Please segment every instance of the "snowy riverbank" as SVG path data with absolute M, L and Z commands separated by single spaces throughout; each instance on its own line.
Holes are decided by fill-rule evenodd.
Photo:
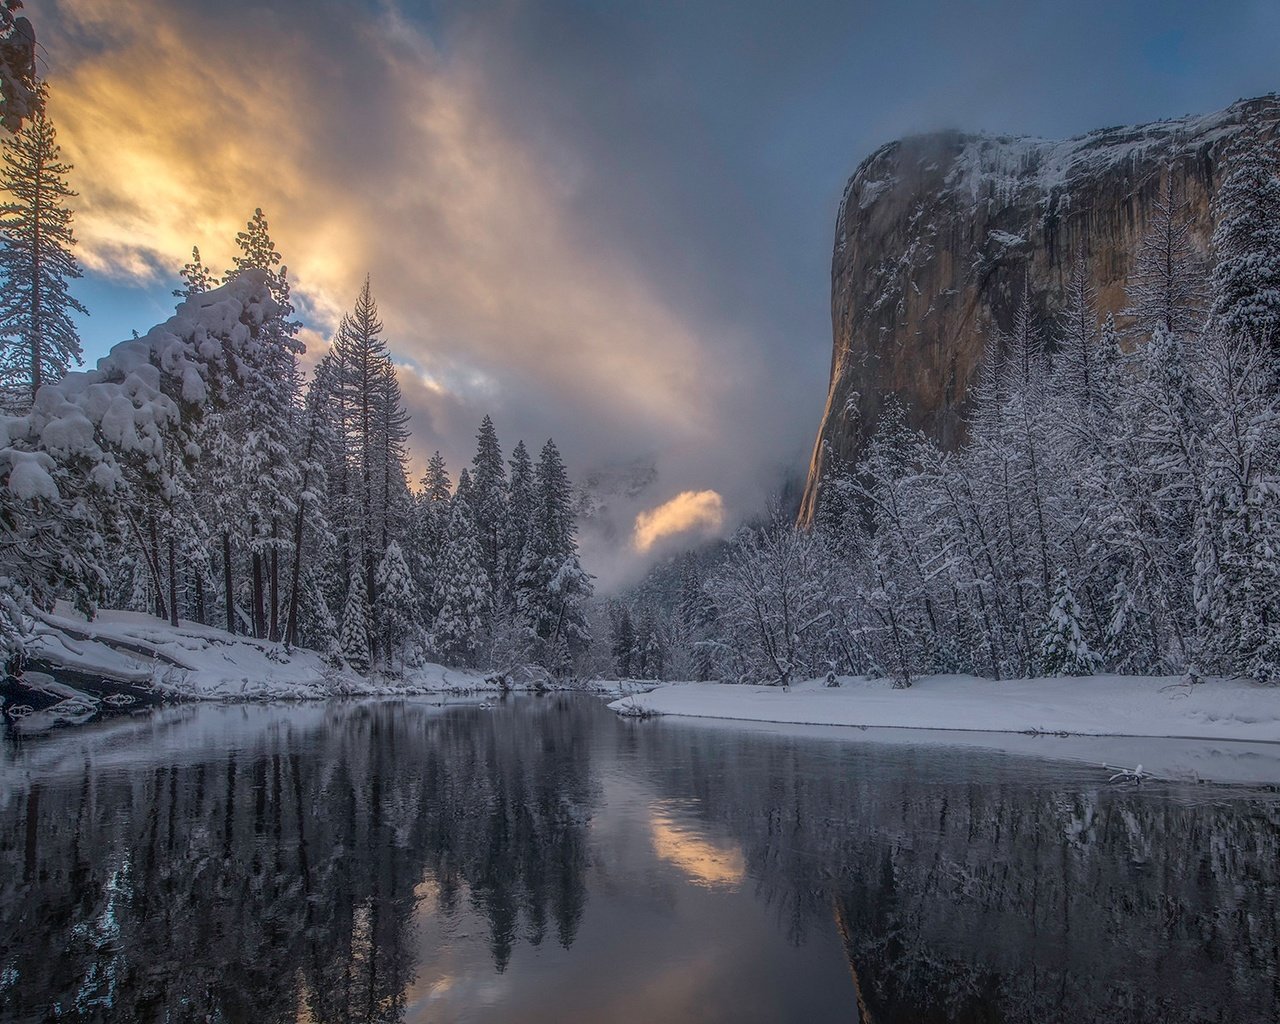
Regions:
M 27 658 L 54 668 L 131 682 L 172 699 L 223 700 L 310 699 L 340 696 L 367 696 L 441 692 L 469 692 L 498 688 L 480 673 L 429 665 L 407 670 L 401 678 L 365 677 L 346 669 L 335 668 L 316 652 L 243 636 L 235 636 L 216 628 L 183 621 L 176 627 L 147 614 L 110 610 L 89 622 L 60 608 L 60 615 L 43 617 L 27 645 Z
M 1246 682 L 1213 679 L 1191 686 L 1174 677 L 1104 676 L 992 681 L 967 676 L 934 676 L 918 679 L 910 689 L 893 689 L 886 680 L 842 679 L 839 687 L 829 688 L 819 680 L 806 681 L 785 691 L 775 687 L 735 686 L 716 683 L 672 683 L 610 705 L 617 711 L 626 703 L 657 714 L 797 724 L 1098 735 L 1210 738 L 1280 742 L 1280 689 Z
M 3 694 L 6 717 L 22 731 L 40 731 L 53 725 L 86 723 L 104 712 L 129 710 L 142 706 L 183 701 L 235 702 L 321 700 L 356 697 L 400 697 L 499 693 L 505 688 L 492 674 L 431 664 L 412 667 L 395 676 L 366 676 L 332 665 L 316 652 L 229 633 L 219 629 L 184 621 L 176 627 L 147 614 L 105 610 L 90 623 L 63 606 L 57 615 L 46 615 L 36 623 L 26 645 L 27 670 L 19 684 L 7 684 Z M 537 689 L 549 681 L 532 672 L 510 679 L 509 690 Z M 587 688 L 602 695 L 616 695 L 627 690 L 604 685 Z
M 898 741 L 885 730 L 924 730 L 928 733 L 897 733 L 900 738 L 995 747 L 1054 757 L 1134 766 L 1141 761 L 1148 770 L 1169 777 L 1280 783 L 1280 689 L 1242 681 L 1213 679 L 1191 686 L 1174 677 L 1133 677 L 1107 676 L 998 681 L 962 676 L 933 676 L 920 679 L 908 690 L 894 690 L 886 680 L 842 679 L 840 687 L 828 688 L 820 680 L 806 681 L 785 692 L 777 688 L 706 683 L 674 683 L 610 703 L 612 709 L 691 718 L 798 726 L 844 726 L 879 731 L 878 741 Z

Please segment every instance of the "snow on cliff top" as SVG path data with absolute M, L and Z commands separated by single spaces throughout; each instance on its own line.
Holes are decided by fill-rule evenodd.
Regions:
M 870 205 L 887 190 L 886 160 L 900 161 L 907 152 L 916 156 L 922 169 L 934 169 L 942 159 L 947 165 L 946 187 L 954 193 L 967 196 L 975 203 L 986 200 L 1009 203 L 1027 192 L 1042 194 L 1068 189 L 1075 180 L 1091 178 L 1119 168 L 1132 168 L 1163 152 L 1171 156 L 1230 138 L 1248 119 L 1280 120 L 1280 97 L 1273 95 L 1240 101 L 1212 114 L 1187 116 L 1140 125 L 1103 128 L 1067 139 L 1053 140 L 1030 136 L 948 131 L 914 136 L 883 146 L 864 160 L 848 183 L 846 196 L 857 187 L 862 209 Z

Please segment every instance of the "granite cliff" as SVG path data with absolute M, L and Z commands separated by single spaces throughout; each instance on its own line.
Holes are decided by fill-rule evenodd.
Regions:
M 1207 252 L 1211 231 L 1211 200 L 1220 176 L 1223 149 L 1245 124 L 1280 122 L 1280 96 L 1240 101 L 1218 113 L 1131 127 L 1107 128 L 1065 141 L 954 132 L 933 133 L 889 143 L 864 160 L 846 186 L 837 216 L 832 269 L 833 352 L 829 389 L 800 510 L 801 522 L 811 519 L 825 466 L 832 460 L 855 459 L 890 395 L 902 401 L 910 423 L 951 449 L 963 440 L 966 397 L 991 332 L 1008 329 L 1025 286 L 1042 323 L 1048 325 L 1058 309 L 1075 253 L 1085 253 L 1102 315 L 1122 310 L 1131 261 L 1168 175 L 1188 207 L 1195 243 Z

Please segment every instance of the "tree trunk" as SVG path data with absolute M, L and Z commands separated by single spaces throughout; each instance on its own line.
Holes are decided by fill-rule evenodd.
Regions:
M 264 638 L 266 631 L 265 627 L 264 584 L 262 557 L 260 552 L 253 551 L 251 561 L 252 583 L 252 611 L 254 635 L 259 638 Z
M 295 518 L 293 542 L 293 558 L 291 573 L 285 640 L 286 647 L 295 646 L 297 641 L 297 618 L 299 602 L 300 572 L 302 561 L 302 548 L 305 506 L 305 501 L 300 498 Z M 304 471 L 301 490 L 305 493 L 308 485 L 308 474 Z
M 233 635 L 236 633 L 231 538 L 228 531 L 224 530 L 222 537 L 226 610 L 227 632 Z
M 154 584 L 154 612 L 157 618 L 167 619 L 168 615 L 165 604 L 163 581 L 159 565 L 159 546 L 156 523 L 154 515 L 149 520 L 149 531 L 153 580 Z
M 270 557 L 269 576 L 269 593 L 270 615 L 269 638 L 273 641 L 280 641 L 278 613 L 279 609 L 278 602 L 279 578 L 278 565 L 278 548 L 276 542 L 278 538 L 278 522 L 273 518 L 272 523 L 272 537 L 273 543 Z
M 206 625 L 206 614 L 203 581 L 202 566 L 197 565 L 194 575 L 194 586 L 196 607 L 195 612 L 197 621 L 202 625 Z
M 168 539 L 168 577 L 170 624 L 176 628 L 179 623 L 177 591 L 176 544 L 176 540 L 171 533 Z

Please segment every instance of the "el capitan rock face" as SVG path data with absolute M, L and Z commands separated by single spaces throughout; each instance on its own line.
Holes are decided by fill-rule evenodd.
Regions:
M 890 142 L 865 160 L 848 183 L 838 212 L 832 268 L 833 357 L 829 389 L 801 507 L 801 522 L 810 521 L 827 461 L 855 459 L 889 396 L 899 396 L 910 423 L 952 449 L 963 439 L 966 397 L 992 330 L 1008 330 L 1025 284 L 1048 337 L 1076 251 L 1085 252 L 1102 317 L 1125 307 L 1125 284 L 1134 254 L 1168 174 L 1173 174 L 1176 193 L 1188 203 L 1194 241 L 1206 253 L 1212 231 L 1210 207 L 1225 146 L 1243 125 L 1257 121 L 1274 126 L 1280 119 L 1280 98 L 1275 95 L 1239 102 L 1216 114 L 1096 131 L 1064 142 L 948 131 Z

